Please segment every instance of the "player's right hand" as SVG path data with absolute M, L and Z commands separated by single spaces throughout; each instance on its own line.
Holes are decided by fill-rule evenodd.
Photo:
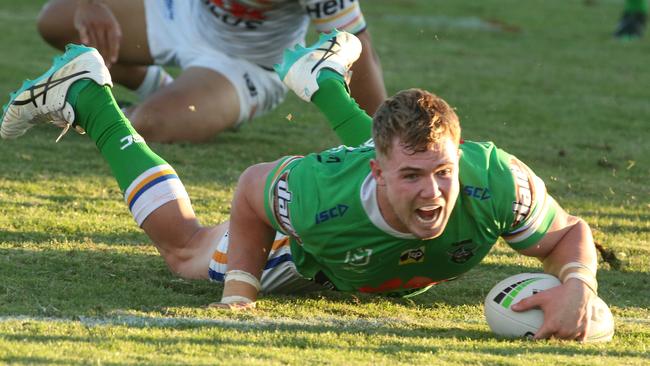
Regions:
M 96 48 L 103 57 L 107 67 L 117 62 L 122 34 L 120 25 L 112 12 L 107 5 L 100 2 L 90 1 L 87 2 L 83 1 L 77 6 L 74 17 L 74 25 L 79 33 L 81 43 L 88 46 Z

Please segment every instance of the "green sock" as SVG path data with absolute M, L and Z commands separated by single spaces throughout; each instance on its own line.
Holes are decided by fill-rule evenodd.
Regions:
M 342 76 L 335 72 L 325 69 L 320 72 L 317 79 L 319 87 L 318 91 L 312 96 L 312 103 L 317 106 L 324 115 L 337 135 L 345 145 L 352 146 L 357 146 L 367 141 L 371 136 L 372 119 L 358 105 L 350 96 L 347 90 Z
M 86 79 L 74 83 L 70 88 L 66 99 L 75 109 L 75 122 L 84 129 L 88 135 L 95 143 L 102 155 L 108 163 L 115 178 L 122 192 L 141 174 L 150 168 L 168 164 L 150 149 L 133 128 L 128 120 L 117 105 L 109 86 L 100 86 L 90 80 Z
M 648 0 L 626 0 L 625 7 L 625 12 L 634 13 L 642 13 L 646 14 L 648 11 Z

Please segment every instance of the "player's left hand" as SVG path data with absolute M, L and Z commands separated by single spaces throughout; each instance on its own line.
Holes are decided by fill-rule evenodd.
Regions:
M 237 311 L 247 310 L 251 310 L 255 309 L 256 305 L 256 303 L 255 302 L 249 303 L 238 302 L 234 303 L 226 304 L 220 302 L 216 302 L 208 305 L 209 308 L 216 308 L 232 310 Z
M 536 294 L 521 301 L 510 308 L 514 311 L 524 311 L 539 307 L 544 312 L 544 322 L 533 338 L 542 339 L 553 338 L 584 341 L 590 324 L 591 312 L 590 302 L 596 295 L 581 281 L 574 279 L 570 279 L 561 285 Z

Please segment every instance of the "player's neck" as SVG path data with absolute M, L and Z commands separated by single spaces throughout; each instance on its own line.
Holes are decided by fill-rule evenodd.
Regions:
M 391 205 L 386 194 L 385 186 L 377 184 L 376 192 L 377 204 L 379 208 L 381 214 L 386 223 L 393 229 L 399 232 L 404 233 L 409 233 L 408 228 L 402 222 L 398 217 Z

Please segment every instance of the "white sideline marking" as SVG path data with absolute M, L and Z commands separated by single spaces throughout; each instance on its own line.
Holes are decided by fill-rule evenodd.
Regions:
M 27 322 L 32 321 L 36 322 L 69 323 L 78 322 L 87 326 L 118 326 L 147 327 L 202 326 L 206 325 L 239 328 L 263 328 L 283 326 L 325 326 L 341 328 L 378 328 L 386 326 L 414 326 L 405 319 L 395 318 L 369 319 L 325 318 L 320 317 L 308 319 L 276 318 L 261 317 L 249 320 L 223 319 L 198 318 L 186 317 L 162 317 L 127 315 L 118 315 L 114 317 L 90 317 L 80 316 L 76 318 L 41 317 L 17 315 L 19 316 L 0 316 L 0 324 L 14 321 Z M 620 317 L 615 317 L 615 322 L 619 323 L 636 324 L 640 323 L 650 325 L 650 319 L 646 318 Z M 468 321 L 467 323 L 476 323 L 481 321 Z M 452 323 L 458 323 L 457 319 Z

